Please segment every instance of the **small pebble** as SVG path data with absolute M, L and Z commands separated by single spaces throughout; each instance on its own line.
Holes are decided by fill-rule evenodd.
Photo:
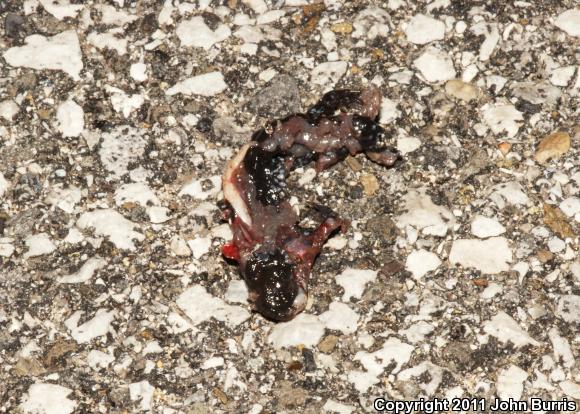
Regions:
M 502 142 L 498 144 L 498 148 L 502 154 L 504 156 L 508 154 L 512 147 L 512 146 L 510 143 L 506 142 Z
M 468 102 L 472 100 L 477 99 L 480 93 L 478 87 L 471 84 L 458 79 L 454 79 L 448 81 L 445 85 L 445 92 L 449 95 L 463 101 Z
M 327 335 L 319 342 L 318 347 L 320 351 L 328 354 L 333 352 L 338 342 L 338 337 L 334 335 Z
M 557 159 L 567 152 L 570 148 L 571 140 L 569 133 L 559 131 L 551 134 L 542 139 L 538 146 L 534 157 L 537 162 L 544 163 L 551 159 Z
M 379 183 L 376 177 L 372 174 L 363 174 L 360 179 L 363 186 L 363 190 L 366 195 L 371 196 L 375 194 L 378 190 L 380 188 Z
M 343 22 L 339 23 L 336 23 L 331 26 L 331 30 L 336 33 L 343 34 L 350 34 L 353 30 L 352 24 L 347 22 Z

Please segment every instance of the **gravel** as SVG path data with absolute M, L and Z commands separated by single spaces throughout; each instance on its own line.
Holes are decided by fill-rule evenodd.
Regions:
M 580 78 L 578 50 L 580 10 L 573 0 L 510 3 L 396 0 L 360 2 L 335 0 L 313 3 L 298 0 L 158 1 L 4 0 L 0 6 L 0 340 L 0 413 L 153 412 L 158 413 L 267 412 L 342 413 L 373 412 L 372 400 L 467 397 L 580 401 L 580 262 L 578 258 L 580 221 Z M 360 88 L 373 82 L 383 92 L 380 120 L 405 159 L 390 171 L 358 156 L 317 175 L 307 166 L 289 177 L 289 193 L 306 226 L 317 220 L 312 205 L 324 204 L 352 222 L 347 232 L 332 239 L 314 266 L 307 309 L 290 322 L 274 324 L 251 310 L 236 268 L 222 257 L 218 248 L 232 237 L 216 205 L 221 198 L 220 177 L 226 163 L 255 131 L 272 119 L 307 109 L 325 92 L 334 88 Z

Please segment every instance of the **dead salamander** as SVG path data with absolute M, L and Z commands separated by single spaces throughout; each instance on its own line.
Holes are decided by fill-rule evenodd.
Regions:
M 267 318 L 276 321 L 289 321 L 306 307 L 308 295 L 308 283 L 313 263 L 329 236 L 338 229 L 346 230 L 348 221 L 329 213 L 321 224 L 314 230 L 299 228 L 297 215 L 289 203 L 284 179 L 292 169 L 313 162 L 318 173 L 351 155 L 363 152 L 373 161 L 389 168 L 400 158 L 397 151 L 385 145 L 386 132 L 376 121 L 379 112 L 381 97 L 379 90 L 372 86 L 362 91 L 336 90 L 326 93 L 320 101 L 303 114 L 296 114 L 273 122 L 253 134 L 252 141 L 244 145 L 228 163 L 223 175 L 224 213 L 232 228 L 233 239 L 222 247 L 223 256 L 238 262 L 240 271 L 249 289 L 249 299 L 255 310 Z

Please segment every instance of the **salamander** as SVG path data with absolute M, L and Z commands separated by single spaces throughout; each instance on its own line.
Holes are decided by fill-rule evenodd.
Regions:
M 254 309 L 270 320 L 279 321 L 290 320 L 305 308 L 308 297 L 308 285 L 312 267 L 325 242 L 335 231 L 347 229 L 349 221 L 336 216 L 330 209 L 326 209 L 324 220 L 314 229 L 303 229 L 298 224 L 299 218 L 289 202 L 288 188 L 285 183 L 286 178 L 293 169 L 313 163 L 317 172 L 327 169 L 350 155 L 364 153 L 370 160 L 387 167 L 393 166 L 401 157 L 397 151 L 386 144 L 389 135 L 377 122 L 381 99 L 378 88 L 371 86 L 361 91 L 347 90 L 334 90 L 327 93 L 305 113 L 295 114 L 271 122 L 254 133 L 251 138 L 227 164 L 222 177 L 224 200 L 223 212 L 232 229 L 233 239 L 221 247 L 224 257 L 238 262 L 240 272 L 248 287 L 249 299 Z

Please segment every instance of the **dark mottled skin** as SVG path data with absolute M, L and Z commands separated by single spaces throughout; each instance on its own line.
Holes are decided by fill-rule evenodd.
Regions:
M 324 221 L 315 230 L 307 230 L 297 226 L 298 218 L 288 201 L 284 179 L 292 169 L 314 162 L 317 172 L 326 169 L 350 155 L 364 152 L 372 161 L 391 167 L 399 158 L 398 153 L 383 144 L 386 131 L 376 122 L 381 98 L 377 88 L 371 87 L 362 91 L 336 90 L 328 93 L 305 114 L 297 114 L 271 123 L 253 134 L 251 143 L 245 145 L 229 164 L 223 177 L 224 193 L 227 204 L 224 212 L 232 227 L 233 240 L 222 248 L 225 257 L 238 261 L 241 273 L 248 286 L 250 299 L 255 309 L 267 318 L 278 321 L 290 320 L 305 308 L 308 291 L 308 282 L 314 261 L 329 236 L 338 229 L 346 229 L 348 221 L 338 218 L 329 210 Z

